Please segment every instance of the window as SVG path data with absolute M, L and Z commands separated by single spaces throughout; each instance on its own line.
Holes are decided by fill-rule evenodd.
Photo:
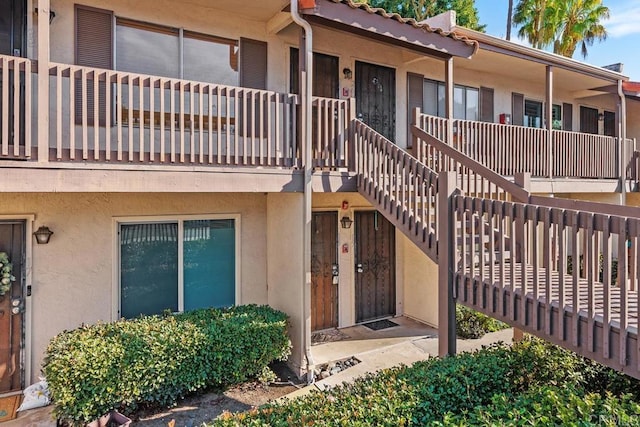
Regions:
M 530 100 L 525 100 L 524 105 L 524 112 L 525 116 L 524 127 L 543 128 L 545 123 L 544 114 L 544 105 L 542 102 Z M 552 119 L 553 129 L 560 130 L 562 129 L 562 106 L 557 104 L 552 104 Z
M 122 71 L 207 82 L 212 82 L 229 85 L 237 85 L 239 81 L 238 54 L 238 41 L 152 24 L 117 17 L 116 24 L 116 69 Z
M 454 118 L 459 119 L 477 121 L 479 116 L 479 89 L 460 85 L 454 85 Z M 442 117 L 445 117 L 445 98 L 446 88 L 444 83 L 431 80 L 425 80 L 423 88 L 423 110 L 425 114 Z
M 552 119 L 553 129 L 556 130 L 562 130 L 562 124 L 563 126 L 562 117 L 562 108 L 560 105 L 554 104 L 552 107 Z
M 236 304 L 236 274 L 238 219 L 185 219 L 167 221 L 149 222 L 123 222 L 119 224 L 120 284 L 120 317 L 131 318 L 141 315 L 160 314 L 167 310 L 174 312 L 209 307 L 224 307 Z
M 528 127 L 537 128 L 543 128 L 543 107 L 542 102 L 529 100 L 525 100 L 524 107 L 524 115 L 525 113 L 524 122 L 524 126 Z

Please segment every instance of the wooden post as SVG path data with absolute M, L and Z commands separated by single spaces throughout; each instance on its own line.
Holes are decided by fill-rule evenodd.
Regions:
M 439 356 L 456 355 L 456 331 L 455 304 L 453 288 L 454 252 L 455 248 L 454 229 L 454 215 L 452 201 L 452 196 L 456 189 L 456 172 L 444 172 L 439 174 L 438 181 L 438 200 L 439 204 L 438 219 L 438 335 Z
M 347 145 L 348 155 L 347 159 L 348 163 L 348 170 L 352 171 L 356 171 L 355 156 L 355 121 L 357 120 L 356 105 L 356 98 L 350 98 L 349 103 L 348 132 L 348 140 Z
M 419 155 L 421 151 L 419 147 L 418 148 L 419 143 L 418 138 L 410 131 L 411 141 L 411 152 L 419 161 L 423 161 Z M 420 107 L 415 107 L 412 111 L 412 117 L 411 126 L 417 126 L 419 127 L 421 111 Z
M 454 67 L 453 58 L 445 60 L 445 116 L 447 120 L 447 138 L 446 143 L 451 146 L 453 146 L 454 131 L 453 130 L 454 108 Z
M 545 113 L 548 144 L 548 156 L 549 178 L 553 178 L 553 160 L 554 162 L 553 153 L 553 119 L 552 115 L 553 107 L 553 66 L 546 66 L 546 106 Z
M 519 218 L 516 227 L 516 247 L 515 260 L 526 270 L 526 264 L 527 260 L 524 254 L 526 247 L 529 243 L 524 231 L 525 223 L 524 218 Z M 528 192 L 530 192 L 531 186 L 531 173 L 527 172 L 523 173 L 516 173 L 514 176 L 514 182 Z M 519 314 L 520 318 L 520 322 L 523 326 L 527 324 L 526 305 L 526 292 L 527 291 L 523 291 L 521 297 L 521 304 Z M 524 337 L 524 331 L 514 327 L 513 336 L 513 341 L 518 342 L 522 341 Z M 514 201 L 522 203 L 528 203 L 528 200 L 521 200 L 514 196 Z M 525 282 L 522 286 L 523 290 L 526 290 L 526 279 L 523 274 Z M 533 240 L 537 238 L 536 236 L 532 236 Z M 515 299 L 511 302 L 515 305 Z M 537 256 L 537 254 L 532 254 L 532 256 Z
M 37 134 L 38 148 L 38 162 L 44 163 L 49 161 L 49 72 L 50 50 L 50 24 L 49 20 L 50 8 L 50 0 L 37 0 L 38 13 L 37 32 L 38 86 L 37 108 L 38 120 Z M 31 114 L 27 110 L 26 114 Z

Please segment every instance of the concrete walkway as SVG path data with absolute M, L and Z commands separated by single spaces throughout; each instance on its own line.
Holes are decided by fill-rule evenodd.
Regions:
M 290 399 L 305 395 L 314 390 L 323 390 L 346 382 L 350 382 L 369 373 L 401 365 L 411 365 L 416 362 L 438 354 L 438 339 L 433 329 L 406 318 L 391 319 L 401 326 L 381 331 L 371 331 L 361 326 L 340 330 L 351 338 L 343 341 L 327 343 L 312 347 L 312 352 L 316 365 L 346 358 L 352 356 L 358 359 L 361 363 L 313 384 L 297 390 L 278 400 Z M 512 343 L 513 329 L 508 329 L 488 334 L 478 340 L 456 340 L 458 353 L 472 351 L 491 344 L 499 342 Z M 362 338 L 369 335 L 369 341 Z M 419 331 L 424 335 L 416 335 Z

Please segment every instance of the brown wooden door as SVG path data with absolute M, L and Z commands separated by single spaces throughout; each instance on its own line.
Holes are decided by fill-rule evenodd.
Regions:
M 379 318 L 395 315 L 396 303 L 395 268 L 395 227 L 378 212 L 355 212 L 355 250 L 356 322 L 360 323 Z
M 23 339 L 23 309 L 24 305 L 23 290 L 23 269 L 25 253 L 25 223 L 21 222 L 0 222 L 0 252 L 6 252 L 13 266 L 12 273 L 16 279 L 12 285 L 11 291 L 0 297 L 0 393 L 23 389 L 23 371 L 21 354 Z M 17 308 L 18 314 L 12 314 L 12 308 Z M 17 305 L 13 306 L 12 301 Z
M 338 272 L 337 245 L 338 217 L 336 212 L 321 212 L 313 214 L 312 225 L 312 248 L 311 259 L 312 289 L 311 298 L 312 312 L 311 327 L 313 331 L 322 330 L 338 326 Z
M 391 68 L 357 61 L 356 64 L 356 76 L 355 80 L 356 90 L 356 111 L 359 118 L 365 123 L 390 140 L 395 142 L 395 129 L 396 113 L 395 109 L 396 95 L 396 83 L 395 70 Z

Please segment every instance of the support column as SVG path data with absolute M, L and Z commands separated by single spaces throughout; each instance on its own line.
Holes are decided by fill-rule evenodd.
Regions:
M 623 88 L 623 81 L 619 79 L 617 83 L 618 89 L 618 94 L 620 98 L 619 109 L 619 124 L 618 122 L 619 130 L 618 134 L 619 136 L 619 153 L 620 151 L 619 160 L 620 183 L 621 193 L 621 204 L 626 205 L 626 186 L 627 182 L 626 171 L 626 167 L 628 163 L 628 159 L 626 158 L 627 150 L 627 133 L 626 118 L 627 114 L 626 99 Z
M 452 201 L 452 196 L 456 189 L 456 172 L 441 172 L 438 178 L 438 195 L 439 199 L 438 224 L 439 235 L 438 240 L 438 336 L 439 356 L 456 355 L 456 329 L 455 306 L 453 283 L 454 259 L 455 244 L 454 215 Z
M 38 15 L 37 22 L 37 45 L 38 75 L 37 80 L 38 84 L 37 93 L 37 113 L 38 123 L 37 127 L 38 155 L 38 162 L 45 163 L 49 161 L 49 73 L 50 51 L 50 24 L 49 20 L 50 10 L 50 0 L 37 0 Z
M 453 58 L 451 57 L 445 60 L 445 117 L 447 120 L 447 139 L 446 143 L 451 146 L 453 146 L 454 134 L 453 128 L 454 110 L 454 65 Z
M 545 117 L 549 150 L 548 155 L 548 166 L 549 178 L 553 178 L 553 160 L 554 162 L 553 153 L 553 119 L 552 115 L 553 107 L 553 66 L 546 66 L 546 100 Z

